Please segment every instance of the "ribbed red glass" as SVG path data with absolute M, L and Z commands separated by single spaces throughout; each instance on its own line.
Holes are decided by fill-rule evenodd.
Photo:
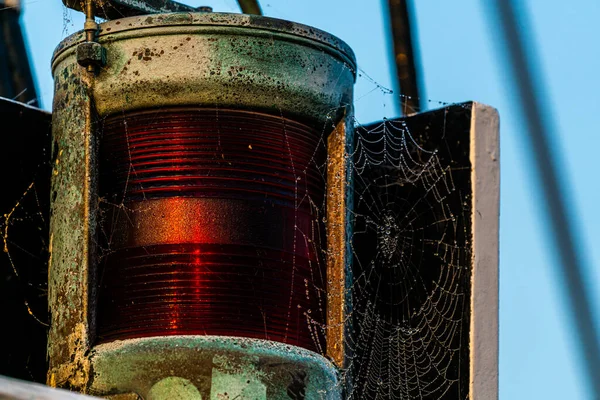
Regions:
M 162 335 L 222 335 L 269 339 L 317 350 L 323 345 L 322 327 L 325 321 L 326 281 L 321 243 L 324 239 L 321 220 L 325 185 L 323 173 L 326 151 L 319 132 L 300 122 L 258 113 L 226 110 L 162 109 L 113 117 L 104 122 L 100 153 L 101 241 L 104 249 L 99 268 L 98 282 L 97 333 L 100 341 Z

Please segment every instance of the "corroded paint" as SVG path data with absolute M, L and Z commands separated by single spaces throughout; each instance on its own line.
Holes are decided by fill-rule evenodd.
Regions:
M 327 307 L 327 355 L 341 368 L 346 368 L 345 361 L 346 351 L 345 344 L 346 330 L 349 324 L 346 318 L 351 307 L 351 300 L 348 295 L 351 277 L 350 266 L 352 253 L 348 246 L 351 237 L 350 224 L 351 201 L 353 195 L 351 182 L 352 170 L 350 153 L 352 155 L 352 120 L 347 117 L 340 121 L 328 138 L 327 189 L 327 277 L 328 281 L 327 294 L 328 298 Z M 348 115 L 352 115 L 349 108 Z
M 98 40 L 107 50 L 108 62 L 96 79 L 94 92 L 98 113 L 103 116 L 134 110 L 165 106 L 183 106 L 246 109 L 313 121 L 322 127 L 329 116 L 339 119 L 344 105 L 351 103 L 356 67 L 353 53 L 342 41 L 319 30 L 290 22 L 257 16 L 210 13 L 182 13 L 126 18 L 101 24 Z M 83 41 L 83 35 L 79 33 L 65 40 L 55 52 L 53 68 L 75 57 L 76 45 Z
M 90 95 L 93 83 L 90 76 L 78 64 L 62 64 L 55 74 L 55 93 L 53 109 L 53 173 L 52 171 L 49 276 L 49 306 L 51 313 L 51 324 L 49 334 L 49 364 L 48 383 L 52 386 L 72 388 L 83 391 L 88 380 L 90 364 L 87 355 L 90 348 L 90 327 L 89 312 L 90 308 L 89 273 L 93 245 L 95 182 L 93 165 L 95 161 L 91 124 L 93 111 Z
M 173 385 L 186 392 L 194 392 L 194 387 L 204 399 L 225 399 L 229 398 L 250 399 L 287 400 L 304 392 L 306 399 L 340 400 L 341 387 L 335 367 L 327 359 L 312 352 L 295 346 L 264 340 L 214 336 L 173 336 L 124 340 L 96 346 L 92 352 L 93 374 L 89 392 L 97 394 L 113 394 L 121 392 L 134 392 L 145 398 L 152 391 L 158 399 L 158 392 L 162 393 L 165 386 Z M 172 377 L 168 381 L 164 382 L 165 377 Z

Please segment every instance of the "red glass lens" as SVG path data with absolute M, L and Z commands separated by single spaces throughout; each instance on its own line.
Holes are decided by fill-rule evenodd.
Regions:
M 323 348 L 323 328 L 326 312 L 323 215 L 326 151 L 320 132 L 296 121 L 258 113 L 224 110 L 162 109 L 113 117 L 104 122 L 100 151 L 101 241 L 103 249 L 98 278 L 97 334 L 100 341 L 162 335 L 228 335 L 275 340 L 317 351 Z

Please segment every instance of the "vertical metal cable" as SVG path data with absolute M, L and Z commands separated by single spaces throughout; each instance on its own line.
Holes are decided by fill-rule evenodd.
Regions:
M 422 104 L 419 92 L 419 83 L 417 67 L 417 55 L 416 48 L 411 29 L 411 16 L 407 0 L 388 0 L 389 8 L 390 22 L 392 33 L 394 61 L 396 66 L 397 76 L 397 86 L 401 95 L 401 110 L 402 114 L 409 114 L 420 111 Z

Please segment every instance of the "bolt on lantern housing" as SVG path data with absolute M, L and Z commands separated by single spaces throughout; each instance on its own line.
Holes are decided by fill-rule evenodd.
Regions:
M 146 398 L 167 398 L 179 391 L 209 399 L 228 392 L 229 398 L 287 398 L 297 391 L 309 398 L 340 399 L 341 387 L 333 362 L 343 367 L 343 319 L 345 306 L 346 241 L 347 152 L 352 147 L 350 130 L 356 65 L 352 51 L 344 42 L 315 28 L 265 17 L 215 13 L 175 13 L 117 19 L 101 24 L 96 43 L 87 42 L 83 32 L 68 37 L 57 47 L 52 65 L 55 82 L 53 113 L 53 164 L 49 288 L 52 322 L 49 339 L 49 383 L 102 395 L 134 392 Z M 96 70 L 80 66 L 96 60 L 102 67 Z

